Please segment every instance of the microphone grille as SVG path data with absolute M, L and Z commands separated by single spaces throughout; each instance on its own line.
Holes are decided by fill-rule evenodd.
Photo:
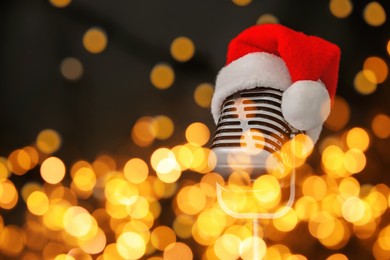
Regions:
M 283 159 L 281 156 L 282 145 L 290 139 L 292 134 L 297 132 L 294 128 L 290 126 L 284 118 L 281 109 L 282 91 L 277 89 L 262 87 L 255 88 L 238 92 L 226 98 L 222 106 L 221 113 L 212 142 L 211 148 L 217 158 L 216 169 L 223 173 L 231 172 L 231 168 L 235 168 L 234 163 L 240 168 L 251 168 L 264 170 L 266 162 L 265 161 L 269 155 L 273 155 L 279 163 L 283 163 Z M 228 162 L 228 156 L 239 157 L 241 153 L 249 154 L 250 158 L 249 162 L 238 161 L 234 162 Z M 258 155 L 252 156 L 254 154 Z

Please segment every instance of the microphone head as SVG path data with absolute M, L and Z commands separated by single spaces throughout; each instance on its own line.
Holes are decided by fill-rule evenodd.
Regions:
M 250 173 L 252 179 L 256 178 L 260 175 L 272 172 L 277 172 L 284 173 L 286 170 L 286 164 L 287 156 L 282 153 L 282 147 L 292 136 L 298 132 L 295 128 L 291 127 L 283 117 L 281 109 L 282 91 L 277 89 L 262 87 L 249 89 L 238 92 L 226 98 L 223 104 L 211 147 L 211 151 L 209 159 L 209 165 L 212 170 L 227 178 L 233 171 L 245 171 Z

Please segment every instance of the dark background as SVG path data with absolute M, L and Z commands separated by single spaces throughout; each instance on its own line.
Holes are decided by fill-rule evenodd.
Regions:
M 344 19 L 335 18 L 329 10 L 329 1 L 291 1 L 285 0 L 265 1 L 255 0 L 247 6 L 240 7 L 227 0 L 202 1 L 162 0 L 131 1 L 127 0 L 74 0 L 66 8 L 57 8 L 43 0 L 1 0 L 0 5 L 0 156 L 7 157 L 12 150 L 34 143 L 37 135 L 42 129 L 51 128 L 59 132 L 62 138 L 63 145 L 56 154 L 68 165 L 79 159 L 91 160 L 104 153 L 120 157 L 139 156 L 146 160 L 155 147 L 170 146 L 185 142 L 184 130 L 191 123 L 197 121 L 205 123 L 213 131 L 214 125 L 209 110 L 197 106 L 193 100 L 193 92 L 198 84 L 205 82 L 214 83 L 217 72 L 224 66 L 227 43 L 239 32 L 255 23 L 262 14 L 270 13 L 277 17 L 280 23 L 299 31 L 322 37 L 340 46 L 342 53 L 337 95 L 345 99 L 351 108 L 351 117 L 346 128 L 357 126 L 369 129 L 373 115 L 380 113 L 390 114 L 390 92 L 389 79 L 380 85 L 372 95 L 361 95 L 354 90 L 353 81 L 367 56 L 379 56 L 389 62 L 386 44 L 390 38 L 389 21 L 378 27 L 372 27 L 365 22 L 362 16 L 363 9 L 369 1 L 354 1 L 352 14 Z M 156 141 L 151 147 L 139 148 L 130 139 L 131 128 L 139 117 L 163 114 L 172 118 L 175 124 L 175 131 L 172 137 L 166 141 Z M 367 154 L 368 161 L 367 168 L 370 172 L 357 177 L 361 183 L 385 183 L 389 185 L 389 140 L 373 140 L 373 144 Z M 166 90 L 155 89 L 149 79 L 149 74 L 155 64 L 166 61 L 174 68 L 176 77 L 173 86 Z M 92 54 L 85 50 L 82 44 L 83 33 L 93 26 L 99 26 L 106 31 L 108 38 L 107 48 L 101 54 Z M 174 60 L 169 53 L 170 44 L 177 36 L 187 36 L 194 42 L 196 50 L 195 55 L 189 62 L 181 63 Z M 84 74 L 79 81 L 71 82 L 64 79 L 59 71 L 60 62 L 67 57 L 76 57 L 84 65 Z M 344 249 L 352 255 L 357 254 L 357 243 L 352 243 Z M 15 212 L 5 212 L 7 222 L 18 222 Z M 322 137 L 339 133 L 324 128 Z M 389 1 L 379 1 L 386 10 L 390 10 Z M 22 185 L 27 179 L 15 178 L 16 185 Z M 318 154 L 314 153 L 311 161 L 318 162 Z M 358 252 L 368 258 L 369 253 Z

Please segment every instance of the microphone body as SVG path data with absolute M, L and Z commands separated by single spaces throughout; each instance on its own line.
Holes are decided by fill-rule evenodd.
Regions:
M 257 88 L 243 90 L 227 97 L 223 103 L 219 119 L 211 147 L 212 155 L 209 160 L 210 167 L 215 171 L 227 178 L 232 172 L 243 170 L 251 174 L 252 179 L 271 171 L 284 172 L 286 156 L 282 152 L 282 146 L 295 135 L 298 131 L 287 123 L 282 114 L 281 106 L 282 98 L 282 91 L 274 88 L 256 87 Z

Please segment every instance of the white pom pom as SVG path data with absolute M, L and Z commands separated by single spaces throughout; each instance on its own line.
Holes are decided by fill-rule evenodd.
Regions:
M 290 125 L 300 130 L 309 130 L 320 126 L 327 118 L 330 112 L 330 98 L 328 92 L 322 83 L 308 80 L 302 80 L 294 83 L 283 93 L 281 109 L 284 117 Z

